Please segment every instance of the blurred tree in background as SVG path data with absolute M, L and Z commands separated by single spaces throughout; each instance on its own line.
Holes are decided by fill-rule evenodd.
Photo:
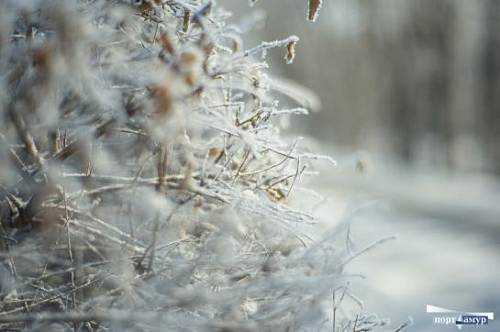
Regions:
M 364 1 L 358 0 L 334 0 L 326 2 L 317 26 L 303 20 L 305 3 L 301 0 L 285 1 L 259 1 L 255 6 L 256 10 L 265 9 L 268 14 L 265 27 L 257 32 L 259 36 L 274 37 L 284 36 L 292 25 L 302 41 L 296 50 L 300 55 L 294 65 L 287 70 L 287 75 L 316 91 L 322 100 L 323 112 L 312 116 L 304 130 L 317 136 L 349 148 L 360 148 L 386 156 L 392 156 L 423 167 L 443 167 L 464 171 L 500 173 L 500 151 L 497 146 L 500 141 L 500 2 L 492 0 L 417 0 L 413 1 L 383 0 Z M 244 5 L 245 1 L 233 2 L 230 6 Z

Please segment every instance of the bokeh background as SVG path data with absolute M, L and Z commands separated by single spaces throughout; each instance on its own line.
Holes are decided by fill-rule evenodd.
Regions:
M 353 263 L 350 271 L 364 273 L 368 279 L 355 284 L 364 303 L 364 309 L 391 318 L 393 329 L 411 315 L 414 321 L 413 331 L 437 331 L 456 330 L 456 326 L 440 326 L 432 323 L 432 316 L 424 312 L 426 304 L 467 311 L 493 311 L 500 316 L 500 187 L 497 178 L 500 174 L 500 2 L 496 0 L 325 0 L 318 22 L 313 24 L 305 20 L 306 0 L 260 0 L 250 9 L 246 0 L 226 0 L 221 3 L 235 13 L 234 22 L 240 22 L 243 15 L 265 15 L 247 35 L 244 44 L 247 49 L 262 40 L 280 39 L 294 33 L 300 37 L 296 61 L 291 65 L 284 64 L 282 52 L 275 50 L 269 53 L 268 60 L 275 75 L 291 79 L 315 91 L 322 101 L 322 111 L 293 120 L 291 130 L 310 137 L 322 151 L 330 153 L 340 162 L 336 169 L 325 169 L 321 178 L 310 185 L 326 197 L 326 202 L 315 212 L 331 225 L 348 216 L 352 219 L 354 237 L 361 246 L 387 234 L 398 234 L 398 240 L 382 246 Z M 497 319 L 480 330 L 499 331 L 500 325 Z

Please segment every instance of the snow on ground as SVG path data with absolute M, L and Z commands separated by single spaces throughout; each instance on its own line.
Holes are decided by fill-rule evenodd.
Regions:
M 458 331 L 456 325 L 439 325 L 433 323 L 433 315 L 426 313 L 426 304 L 463 311 L 494 312 L 497 317 L 486 326 L 476 327 L 463 327 L 462 330 L 478 328 L 478 331 L 500 331 L 500 187 L 494 179 L 481 177 L 452 176 L 443 174 L 429 175 L 405 174 L 394 170 L 364 174 L 339 169 L 328 172 L 329 176 L 311 184 L 330 199 L 316 210 L 316 215 L 329 225 L 335 225 L 348 214 L 352 221 L 351 236 L 358 249 L 388 235 L 397 235 L 397 239 L 383 244 L 358 258 L 348 265 L 347 272 L 365 274 L 366 280 L 353 279 L 352 288 L 363 301 L 365 310 L 391 319 L 391 332 L 411 315 L 415 324 L 407 330 L 421 332 Z

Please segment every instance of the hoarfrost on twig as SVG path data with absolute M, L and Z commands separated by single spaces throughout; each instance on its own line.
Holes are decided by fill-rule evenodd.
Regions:
M 342 265 L 372 247 L 347 257 L 345 252 L 334 253 L 309 232 L 316 222 L 311 215 L 288 205 L 301 176 L 315 174 L 307 169 L 310 161 L 323 160 L 336 164 L 330 157 L 304 152 L 299 138 L 289 141 L 280 136 L 280 117 L 306 114 L 320 106 L 315 94 L 290 82 L 269 78 L 266 62 L 257 62 L 252 56 L 276 47 L 286 47 L 286 62 L 293 61 L 298 36 L 267 42 L 242 52 L 238 28 L 225 24 L 228 14 L 212 1 L 191 0 L 157 1 L 6 1 L 0 2 L 0 236 L 0 271 L 12 277 L 0 285 L 0 330 L 45 329 L 50 322 L 70 329 L 156 331 L 167 326 L 173 330 L 275 330 L 279 328 L 319 328 L 323 319 L 318 318 L 325 294 L 339 285 Z M 300 107 L 279 109 L 274 92 L 282 93 L 298 103 Z

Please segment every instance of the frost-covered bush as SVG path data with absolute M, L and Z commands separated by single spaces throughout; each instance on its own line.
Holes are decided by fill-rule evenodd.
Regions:
M 0 2 L 0 300 L 0 330 L 151 331 L 259 331 L 332 330 L 332 291 L 346 294 L 343 266 L 351 258 L 325 241 L 307 235 L 315 218 L 286 205 L 301 177 L 307 174 L 310 159 L 330 159 L 301 150 L 298 139 L 289 141 L 280 137 L 280 118 L 307 112 L 310 102 L 294 88 L 275 83 L 266 73 L 267 64 L 257 55 L 280 46 L 287 62 L 293 61 L 296 36 L 243 49 L 238 26 L 224 23 L 230 15 L 210 1 L 196 0 L 121 1 L 117 0 L 6 0 Z M 337 328 L 367 330 L 382 323 L 373 316 L 357 316 L 354 322 L 338 314 Z M 285 93 L 301 104 L 292 109 L 281 109 L 274 96 Z M 320 1 L 311 1 L 311 11 L 318 11 Z

